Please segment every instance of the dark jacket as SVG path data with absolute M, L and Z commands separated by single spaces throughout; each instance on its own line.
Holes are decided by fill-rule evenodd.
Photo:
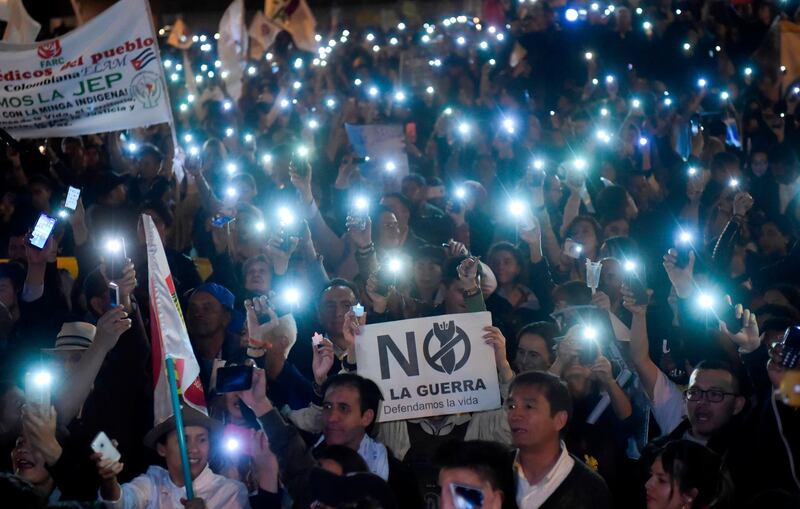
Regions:
M 606 484 L 600 476 L 582 462 L 579 458 L 572 456 L 575 461 L 573 468 L 564 480 L 540 507 L 540 509 L 607 509 L 612 507 L 610 493 Z

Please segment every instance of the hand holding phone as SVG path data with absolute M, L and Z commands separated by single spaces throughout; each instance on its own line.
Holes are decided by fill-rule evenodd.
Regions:
M 80 189 L 70 186 L 68 192 L 65 202 L 64 206 L 70 210 L 75 211 L 77 207 L 79 196 L 80 198 L 81 191 Z
M 100 431 L 93 440 L 90 445 L 92 451 L 101 455 L 104 460 L 108 460 L 113 462 L 117 462 L 121 459 L 121 455 L 110 439 L 103 431 Z
M 217 371 L 216 384 L 216 392 L 222 394 L 222 393 L 239 392 L 251 389 L 253 378 L 253 366 L 232 365 L 219 368 Z
M 36 223 L 29 239 L 30 245 L 38 249 L 43 249 L 48 240 L 51 235 L 55 225 L 56 219 L 44 213 L 41 213 Z
M 573 259 L 578 259 L 582 256 L 583 252 L 583 245 L 573 240 L 568 238 L 564 243 L 564 248 L 563 250 L 564 254 Z

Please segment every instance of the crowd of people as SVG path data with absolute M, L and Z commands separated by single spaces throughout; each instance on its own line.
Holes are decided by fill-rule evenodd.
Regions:
M 792 2 L 520 2 L 485 2 L 485 12 L 381 27 L 348 26 L 336 21 L 318 36 L 319 52 L 301 52 L 283 32 L 261 58 L 244 63 L 240 97 L 235 97 L 216 53 L 217 35 L 198 32 L 185 50 L 168 45 L 169 26 L 161 32 L 161 57 L 174 115 L 174 134 L 170 125 L 59 139 L 25 140 L 7 145 L 0 184 L 0 307 L 0 505 L 12 507 L 237 508 L 629 508 L 668 509 L 800 507 L 800 420 L 798 351 L 800 347 L 800 80 L 786 86 L 783 73 L 762 50 L 775 18 L 798 19 Z M 375 382 L 358 375 L 355 340 L 366 324 L 485 310 L 492 313 L 483 340 L 492 347 L 503 403 L 498 410 L 379 422 L 382 394 Z M 194 498 L 187 500 L 176 419 L 154 423 L 152 328 L 143 214 L 150 215 L 162 240 L 205 393 L 208 415 L 186 405 L 182 417 Z M 368 160 L 349 140 L 345 125 L 401 125 L 407 163 Z M 251 388 L 227 393 L 216 377 L 222 365 L 252 366 Z M 48 369 L 53 400 L 35 401 L 23 391 L 25 378 Z M 41 212 L 60 219 L 42 250 L 29 244 L 30 232 Z M 91 444 L 102 430 L 121 456 L 93 452 Z M 75 211 L 62 210 L 69 186 L 82 190 Z M 70 272 L 56 262 L 71 256 L 78 265 Z M 111 302 L 110 281 L 118 287 L 118 302 Z

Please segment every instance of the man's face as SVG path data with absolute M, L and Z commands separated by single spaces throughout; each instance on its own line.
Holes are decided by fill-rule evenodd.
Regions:
M 787 246 L 788 240 L 774 224 L 768 222 L 761 227 L 758 238 L 758 243 L 763 254 L 770 255 L 782 252 Z
M 137 162 L 137 168 L 141 176 L 147 179 L 151 179 L 158 175 L 162 163 L 153 155 L 148 153 L 141 156 Z
M 700 401 L 686 401 L 688 417 L 694 434 L 703 437 L 708 437 L 720 429 L 742 410 L 745 402 L 743 396 L 724 395 L 721 402 L 708 402 L 709 394 L 705 394 Z M 697 389 L 705 391 L 717 391 L 723 393 L 737 393 L 733 376 L 725 370 L 709 369 L 700 369 L 693 372 L 690 378 L 688 390 Z
M 445 295 L 445 309 L 448 314 L 461 313 L 467 312 L 463 294 L 464 289 L 464 285 L 460 280 L 456 279 L 448 285 Z
M 425 198 L 425 192 L 426 188 L 420 185 L 416 182 L 409 180 L 407 180 L 401 183 L 401 191 L 403 195 L 416 205 L 422 202 Z
M 520 337 L 515 360 L 515 367 L 518 373 L 534 370 L 548 370 L 552 363 L 552 353 L 548 350 L 547 345 L 543 337 L 537 334 L 529 333 L 525 333 Z
M 196 426 L 186 426 L 184 430 L 187 452 L 192 479 L 196 479 L 205 468 L 208 462 L 209 448 L 209 438 L 207 428 Z M 159 455 L 165 458 L 167 468 L 172 479 L 182 479 L 182 465 L 180 449 L 176 432 L 173 431 L 168 434 L 165 444 L 157 443 L 157 451 Z
M 410 219 L 410 212 L 398 198 L 389 196 L 391 197 L 383 197 L 379 203 L 393 212 L 400 225 L 407 227 Z
M 760 177 L 767 173 L 769 167 L 768 163 L 767 154 L 763 152 L 759 152 L 754 154 L 753 155 L 751 161 L 751 168 L 754 175 Z
M 367 427 L 371 424 L 375 416 L 373 410 L 368 410 L 362 414 L 361 409 L 361 399 L 358 390 L 354 387 L 346 385 L 330 387 L 325 394 L 322 413 L 323 431 L 326 442 L 330 445 L 344 445 L 357 451 Z
M 357 303 L 356 298 L 352 291 L 348 288 L 343 286 L 337 286 L 328 289 L 322 294 L 320 302 L 318 306 L 318 318 L 327 333 L 337 337 L 342 335 L 345 314 Z
M 558 441 L 560 430 L 567 424 L 567 412 L 561 411 L 551 416 L 551 407 L 541 388 L 534 385 L 517 385 L 506 402 L 508 423 L 512 433 L 512 441 L 514 446 L 518 448 L 535 448 Z
M 398 248 L 401 244 L 400 227 L 399 223 L 394 213 L 388 212 L 382 212 L 378 219 L 379 223 L 378 242 L 381 247 L 389 250 Z
M 464 506 L 454 499 L 451 489 L 451 485 L 458 485 L 480 490 L 483 494 L 483 503 L 480 507 L 483 509 L 498 509 L 502 507 L 503 497 L 502 491 L 493 489 L 489 481 L 480 476 L 475 470 L 467 468 L 442 468 L 439 473 L 438 482 L 440 489 L 440 509 L 456 509 Z
M 265 294 L 269 292 L 271 280 L 271 271 L 269 266 L 265 263 L 258 262 L 250 265 L 247 270 L 245 276 L 245 288 L 250 291 L 260 292 Z
M 227 326 L 228 314 L 224 307 L 211 294 L 204 292 L 196 292 L 191 296 L 188 306 L 188 313 L 187 328 L 190 335 L 205 336 L 209 336 L 222 330 Z
M 426 289 L 438 287 L 441 283 L 442 279 L 442 267 L 437 263 L 432 260 L 426 259 L 417 259 L 414 264 L 414 280 L 418 288 L 424 288 Z
M 14 474 L 29 482 L 35 486 L 41 485 L 49 480 L 50 476 L 48 471 L 45 467 L 45 462 L 43 456 L 37 451 L 32 448 L 26 441 L 24 437 L 20 436 L 17 440 L 14 448 L 11 453 L 11 457 Z
M 69 350 L 67 351 L 63 351 L 55 352 L 54 356 L 57 362 L 57 363 L 65 377 L 68 377 L 75 373 L 82 358 L 85 350 Z
M 18 303 L 17 296 L 12 283 L 9 278 L 2 278 L 0 281 L 0 301 L 4 306 L 10 310 L 15 309 Z

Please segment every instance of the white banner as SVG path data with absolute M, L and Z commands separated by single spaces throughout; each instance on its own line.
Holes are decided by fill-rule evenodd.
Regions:
M 141 218 L 146 239 L 148 262 L 148 276 L 150 303 L 152 362 L 154 382 L 154 424 L 161 423 L 173 414 L 165 361 L 167 356 L 173 357 L 178 377 L 177 385 L 185 403 L 202 412 L 207 414 L 202 384 L 200 380 L 200 369 L 192 349 L 181 311 L 175 287 L 160 237 L 153 221 L 149 215 L 142 214 Z
M 84 25 L 59 38 L 32 44 L 0 44 L 0 126 L 18 138 L 28 138 L 88 134 L 139 127 L 170 121 L 169 102 L 158 51 L 158 43 L 153 30 L 146 0 L 121 0 Z
M 493 349 L 485 343 L 483 328 L 492 324 L 490 312 L 481 312 L 438 316 L 366 325 L 356 340 L 356 354 L 358 361 L 358 374 L 375 381 L 383 392 L 384 400 L 381 404 L 378 420 L 382 422 L 497 409 L 501 403 L 499 386 Z

